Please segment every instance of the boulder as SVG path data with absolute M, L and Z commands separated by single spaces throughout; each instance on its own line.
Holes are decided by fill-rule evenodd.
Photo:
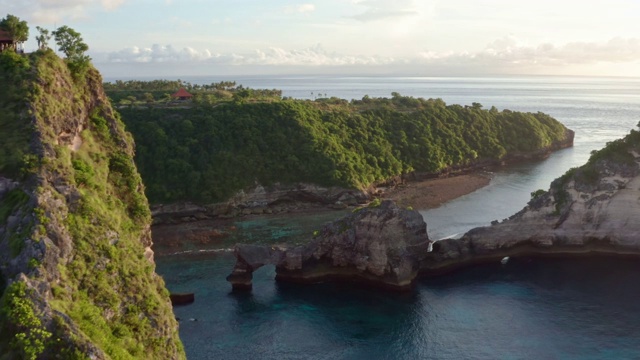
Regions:
M 195 297 L 194 293 L 171 293 L 170 295 L 170 299 L 173 306 L 186 305 L 193 303 L 195 301 Z

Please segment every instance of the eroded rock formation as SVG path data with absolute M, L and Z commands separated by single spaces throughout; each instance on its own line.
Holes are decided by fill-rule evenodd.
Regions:
M 368 207 L 337 221 L 326 225 L 315 233 L 309 244 L 286 249 L 249 245 L 238 245 L 235 250 L 237 262 L 231 275 L 227 278 L 236 290 L 251 288 L 252 272 L 265 264 L 272 264 L 276 266 L 277 279 L 293 282 L 316 282 L 328 279 L 354 280 L 394 289 L 406 289 L 410 287 L 419 270 L 420 264 L 427 252 L 430 242 L 427 235 L 425 222 L 418 212 L 400 208 L 391 201 L 385 201 L 376 207 Z
M 497 260 L 506 256 L 568 256 L 582 254 L 640 255 L 640 156 L 637 150 L 640 138 L 638 131 L 633 131 L 630 135 L 595 154 L 586 165 L 568 172 L 553 182 L 548 192 L 539 194 L 520 212 L 500 223 L 496 222 L 491 226 L 473 229 L 458 240 L 446 240 L 435 242 L 431 255 L 422 263 L 422 273 L 433 274 L 471 264 Z
M 267 187 L 257 184 L 252 188 L 245 191 L 240 191 L 232 196 L 228 201 L 204 205 L 198 205 L 191 203 L 181 203 L 153 206 L 152 211 L 154 224 L 191 222 L 200 220 L 221 218 L 223 219 L 246 215 L 276 214 L 294 212 L 310 208 L 323 207 L 335 209 L 343 209 L 347 207 L 368 202 L 371 198 L 370 190 L 347 189 L 338 187 L 324 187 L 319 185 L 299 183 L 290 185 L 276 184 Z
M 418 213 L 400 209 L 390 202 L 384 202 L 380 208 L 369 209 L 326 226 L 309 245 L 286 249 L 274 249 L 240 246 L 236 250 L 238 262 L 229 280 L 237 287 L 250 287 L 252 271 L 267 263 L 276 264 L 277 279 L 281 280 L 305 282 L 337 277 L 370 282 L 395 288 L 407 288 L 417 275 L 435 275 L 462 267 L 487 262 L 497 262 L 506 257 L 531 256 L 571 256 L 583 254 L 640 255 L 640 132 L 634 130 L 626 137 L 611 143 L 604 149 L 594 153 L 588 163 L 579 168 L 572 169 L 552 183 L 549 192 L 540 191 L 532 193 L 532 199 L 524 209 L 502 222 L 495 221 L 491 226 L 472 229 L 460 239 L 448 239 L 430 243 L 426 234 L 426 225 Z

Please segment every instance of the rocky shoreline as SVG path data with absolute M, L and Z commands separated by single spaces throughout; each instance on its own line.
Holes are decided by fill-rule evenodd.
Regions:
M 188 247 L 183 244 L 189 244 L 189 248 L 208 249 L 217 244 L 223 244 L 230 236 L 234 236 L 237 231 L 235 227 L 238 221 L 250 221 L 254 219 L 276 220 L 288 216 L 298 217 L 319 216 L 329 221 L 334 220 L 362 205 L 353 205 L 343 209 L 336 209 L 332 206 L 316 203 L 292 203 L 287 205 L 279 205 L 281 211 L 273 211 L 269 213 L 261 213 L 242 215 L 235 217 L 213 217 L 204 212 L 203 207 L 192 205 L 175 207 L 176 213 L 170 217 L 166 217 L 160 220 L 157 218 L 152 228 L 155 256 L 163 256 L 181 251 Z M 386 189 L 381 195 L 382 199 L 395 201 L 399 206 L 421 210 L 437 207 L 446 202 L 474 191 L 489 184 L 491 178 L 489 172 L 479 174 L 466 174 L 442 178 L 408 182 L 393 188 Z
M 495 222 L 490 226 L 472 229 L 459 239 L 449 239 L 431 242 L 426 235 L 426 223 L 408 222 L 404 220 L 419 215 L 414 211 L 400 208 L 391 202 L 385 202 L 377 209 L 363 208 L 364 215 L 353 215 L 332 224 L 328 228 L 346 224 L 345 232 L 350 235 L 341 241 L 336 240 L 333 232 L 324 230 L 320 239 L 314 239 L 307 246 L 289 249 L 278 249 L 278 255 L 271 258 L 271 263 L 276 265 L 277 280 L 299 282 L 315 282 L 328 279 L 335 279 L 370 283 L 398 290 L 408 290 L 417 276 L 435 276 L 465 267 L 486 263 L 506 262 L 510 258 L 605 256 L 640 257 L 640 188 L 640 151 L 635 150 L 631 141 L 594 154 L 589 162 L 581 168 L 573 169 L 553 182 L 549 191 L 532 194 L 532 199 L 524 209 L 502 222 Z M 235 250 L 237 265 L 229 279 L 235 289 L 247 288 L 248 275 L 259 261 L 245 262 L 246 249 L 239 245 Z M 244 286 L 235 286 L 235 282 L 244 270 Z M 402 232 L 411 229 L 411 234 L 423 233 L 417 228 L 424 229 L 424 236 L 409 236 Z M 640 140 L 640 131 L 631 134 Z M 345 247 L 351 246 L 351 252 L 345 251 Z M 623 145 L 632 148 L 620 150 Z M 394 234 L 403 234 L 399 240 Z M 286 259 L 296 258 L 294 263 Z
M 268 186 L 257 184 L 250 189 L 236 193 L 229 200 L 220 203 L 201 205 L 192 203 L 158 204 L 151 207 L 154 224 L 176 224 L 215 219 L 230 219 L 248 216 L 293 213 L 323 209 L 343 210 L 363 205 L 376 198 L 393 200 L 404 206 L 422 209 L 434 208 L 446 202 L 474 191 L 489 184 L 490 178 L 485 172 L 498 167 L 529 161 L 541 160 L 548 157 L 554 151 L 573 146 L 574 134 L 573 130 L 567 130 L 565 139 L 540 150 L 529 153 L 513 153 L 500 160 L 480 160 L 462 167 L 452 167 L 437 173 L 423 173 L 415 172 L 395 177 L 361 190 L 336 187 L 325 187 L 313 184 L 300 183 L 296 184 L 275 184 Z
M 491 172 L 480 171 L 473 173 L 454 173 L 435 178 L 405 180 L 363 191 L 338 188 L 323 188 L 315 185 L 301 184 L 290 186 L 277 186 L 275 191 L 259 186 L 247 193 L 243 192 L 228 202 L 205 205 L 191 203 L 161 204 L 152 206 L 153 225 L 156 226 L 192 223 L 204 220 L 218 220 L 222 221 L 255 216 L 266 216 L 288 214 L 300 214 L 350 209 L 367 204 L 373 199 L 392 200 L 403 206 L 422 210 L 435 208 L 447 202 L 475 191 L 489 184 L 491 180 Z

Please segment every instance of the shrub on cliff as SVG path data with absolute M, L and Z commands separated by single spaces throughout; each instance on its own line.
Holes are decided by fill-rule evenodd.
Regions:
M 598 186 L 602 177 L 617 174 L 624 176 L 635 176 L 640 170 L 636 160 L 636 155 L 640 150 L 640 131 L 633 129 L 624 138 L 615 140 L 607 143 L 605 147 L 599 150 L 593 150 L 587 163 L 579 167 L 572 168 L 560 177 L 554 180 L 551 185 L 551 192 L 554 196 L 556 209 L 555 215 L 559 215 L 563 207 L 569 203 L 571 199 L 570 195 L 566 190 L 567 185 L 573 181 L 574 183 L 574 188 L 580 191 L 594 191 Z

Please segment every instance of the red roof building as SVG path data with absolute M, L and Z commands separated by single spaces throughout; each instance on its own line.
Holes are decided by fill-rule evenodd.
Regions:
M 194 96 L 188 92 L 183 88 L 180 88 L 177 92 L 171 95 L 172 97 L 177 98 L 181 100 L 187 100 L 192 98 Z

